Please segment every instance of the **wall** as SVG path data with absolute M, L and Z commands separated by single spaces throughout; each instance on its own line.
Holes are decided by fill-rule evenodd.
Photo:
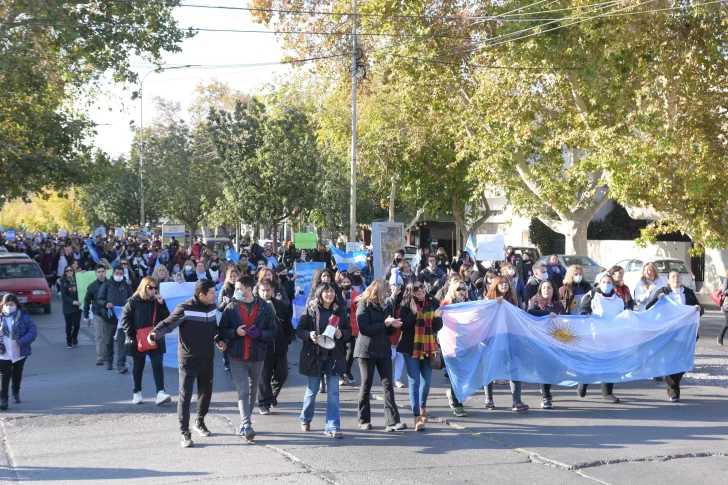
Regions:
M 705 273 L 703 289 L 703 293 L 711 293 L 715 288 L 719 288 L 721 284 L 721 278 L 725 278 L 728 267 L 728 249 L 709 249 L 705 251 Z
M 647 259 L 655 257 L 666 257 L 684 260 L 689 268 L 691 261 L 688 251 L 690 247 L 691 243 L 687 242 L 658 242 L 654 245 L 651 245 L 644 248 L 637 247 L 633 241 L 629 240 L 589 240 L 587 244 L 589 256 L 602 266 L 607 268 L 622 260 L 630 258 L 640 258 Z M 706 260 L 706 272 L 708 262 Z

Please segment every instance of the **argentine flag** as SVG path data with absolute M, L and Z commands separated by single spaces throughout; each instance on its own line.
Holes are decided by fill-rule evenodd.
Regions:
M 592 316 L 535 317 L 506 302 L 481 301 L 443 306 L 443 329 L 437 333 L 453 389 L 461 402 L 489 383 L 498 379 L 572 386 L 578 384 L 617 383 L 668 375 L 693 370 L 695 345 L 700 317 L 694 306 L 681 305 L 664 298 L 646 312 L 624 311 L 612 319 Z
M 333 257 L 338 267 L 341 263 L 346 265 L 355 264 L 362 268 L 366 265 L 366 259 L 369 251 L 355 251 L 347 253 L 335 247 L 331 241 L 330 244 L 330 249 Z
M 465 251 L 470 255 L 472 261 L 476 261 L 476 247 L 473 241 L 472 235 L 469 235 L 468 240 L 465 247 Z

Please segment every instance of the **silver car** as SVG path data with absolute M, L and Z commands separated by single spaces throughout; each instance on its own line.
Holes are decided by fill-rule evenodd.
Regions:
M 594 281 L 598 274 L 605 270 L 605 269 L 592 259 L 587 256 L 577 255 L 557 255 L 562 266 L 568 270 L 571 265 L 580 265 L 583 269 L 585 281 Z M 547 266 L 550 255 L 547 255 L 537 260 L 536 264 L 540 263 Z
M 620 266 L 624 269 L 624 281 L 630 288 L 634 288 L 641 277 L 643 265 L 647 262 L 651 262 L 655 264 L 659 274 L 666 282 L 669 272 L 676 270 L 680 272 L 682 279 L 682 284 L 690 289 L 695 290 L 695 278 L 692 272 L 683 260 L 671 258 L 652 258 L 648 259 L 625 259 L 614 264 Z

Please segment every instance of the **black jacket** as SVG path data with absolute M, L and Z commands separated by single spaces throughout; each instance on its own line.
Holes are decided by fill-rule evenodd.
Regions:
M 219 335 L 216 317 L 216 308 L 214 304 L 207 305 L 202 303 L 197 297 L 193 296 L 177 306 L 170 316 L 155 326 L 154 331 L 157 338 L 161 338 L 179 327 L 178 344 L 178 358 L 181 363 L 189 360 L 210 360 L 214 358 L 215 346 L 219 339 Z
M 81 312 L 81 307 L 73 305 L 73 301 L 78 301 L 78 292 L 76 291 L 72 293 L 70 292 L 71 285 L 64 281 L 61 285 L 61 295 L 63 303 L 63 315 L 72 314 L 77 312 Z
M 406 355 L 412 355 L 414 348 L 414 344 L 416 321 L 416 315 L 411 310 L 408 305 L 401 305 L 399 316 L 402 322 L 402 326 L 400 327 L 402 331 L 399 342 L 397 346 L 397 352 Z M 443 326 L 442 318 L 434 317 L 432 323 L 433 331 L 437 332 L 441 330 Z M 433 311 L 440 307 L 439 301 L 431 297 L 427 297 L 429 304 Z
M 385 320 L 393 314 L 393 309 L 390 307 L 383 308 L 377 304 L 366 302 L 368 303 L 359 303 L 356 311 L 356 315 L 359 332 L 356 342 L 354 353 L 354 358 L 391 358 L 391 342 L 389 336 L 396 333 L 397 328 L 385 325 Z
M 335 340 L 335 347 L 330 350 L 322 349 L 318 344 L 314 344 L 310 337 L 310 332 L 315 331 L 318 335 L 325 329 L 327 322 L 319 309 L 320 321 L 316 322 L 315 318 L 317 313 L 317 303 L 313 302 L 305 308 L 295 331 L 296 336 L 303 341 L 299 362 L 299 371 L 302 375 L 312 377 L 319 377 L 319 357 L 332 355 L 333 359 L 332 375 L 345 375 L 347 366 L 344 342 L 351 338 L 351 324 L 346 318 L 346 313 L 344 308 L 335 304 L 333 311 L 340 319 L 339 327 L 343 337 Z
M 217 309 L 222 313 L 226 308 L 228 303 L 233 299 L 234 293 L 234 287 L 227 287 L 224 283 L 223 286 L 220 290 L 218 294 L 218 298 Z M 228 298 L 228 302 L 225 302 L 224 297 Z
M 290 313 L 287 306 L 283 302 L 273 298 L 269 303 L 272 305 L 276 317 L 277 325 L 277 331 L 274 340 L 268 342 L 268 354 L 273 354 L 280 355 L 287 354 L 288 346 L 295 340 L 295 336 Z
M 704 309 L 698 300 L 693 290 L 689 288 L 683 286 L 683 290 L 685 298 L 685 305 L 693 306 L 698 305 L 701 307 L 700 314 L 702 317 L 704 313 Z M 651 301 L 648 304 L 646 308 L 649 309 L 656 304 L 659 299 L 659 295 L 667 295 L 673 291 L 668 287 L 663 287 L 655 293 L 655 295 Z
M 536 294 L 537 294 L 539 285 L 540 285 L 540 281 L 533 276 L 532 276 L 526 281 L 528 282 L 524 285 L 523 296 L 525 301 L 527 305 Z
M 132 287 L 124 280 L 121 282 L 117 282 L 112 279 L 106 281 L 101 287 L 98 295 L 97 302 L 103 309 L 101 316 L 106 322 L 116 324 L 117 319 L 114 313 L 106 309 L 106 304 L 111 303 L 115 306 L 124 306 L 133 293 Z
M 92 308 L 94 316 L 102 317 L 106 310 L 103 306 L 98 303 L 97 298 L 103 284 L 97 278 L 95 281 L 88 285 L 83 304 L 83 314 L 84 318 L 89 318 L 89 309 Z
M 164 338 L 157 341 L 157 348 L 141 354 L 138 350 L 136 334 L 138 329 L 152 327 L 170 316 L 170 312 L 165 304 L 159 304 L 156 299 L 149 301 L 135 295 L 127 300 L 121 315 L 122 327 L 128 338 L 128 353 L 131 357 L 136 356 L 154 354 L 164 354 L 166 351 L 166 343 Z M 153 314 L 156 306 L 156 316 Z
M 268 343 L 274 341 L 278 328 L 276 317 L 272 306 L 260 298 L 256 298 L 256 303 L 258 307 L 257 315 L 254 324 L 260 331 L 259 338 L 252 340 L 250 352 L 250 362 L 256 362 L 264 360 L 267 354 Z M 227 350 L 229 357 L 243 360 L 245 341 L 248 337 L 243 337 L 237 334 L 237 330 L 243 323 L 239 308 L 240 302 L 234 301 L 227 305 L 222 315 L 220 323 L 220 334 L 226 341 L 228 346 Z

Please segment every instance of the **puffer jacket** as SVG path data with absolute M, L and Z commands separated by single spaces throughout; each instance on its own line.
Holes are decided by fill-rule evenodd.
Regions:
M 260 337 L 252 340 L 250 351 L 250 363 L 264 360 L 268 351 L 268 343 L 274 340 L 278 331 L 277 319 L 272 306 L 264 300 L 256 297 L 256 303 L 258 307 L 257 315 L 254 324 L 260 331 Z M 244 324 L 240 312 L 240 302 L 233 301 L 228 304 L 223 313 L 220 322 L 220 336 L 226 340 L 228 355 L 232 358 L 243 360 L 245 348 L 245 340 L 251 338 L 247 336 L 243 337 L 237 334 L 237 329 Z
M 29 314 L 24 309 L 18 309 L 16 312 L 15 320 L 13 324 L 18 326 L 18 337 L 15 343 L 20 347 L 20 357 L 26 357 L 32 355 L 31 344 L 37 338 L 37 328 Z M 4 323 L 5 315 L 0 316 L 0 336 Z

